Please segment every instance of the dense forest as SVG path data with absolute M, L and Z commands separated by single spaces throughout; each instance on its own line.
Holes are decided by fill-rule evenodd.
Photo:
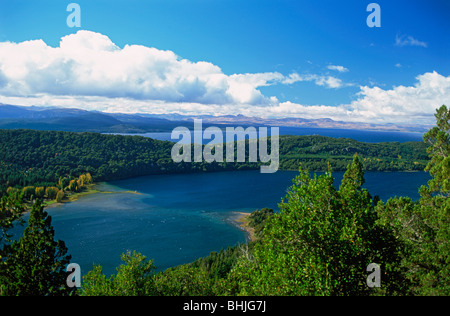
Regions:
M 281 161 L 288 159 L 306 159 L 302 155 L 321 155 L 327 152 L 333 157 L 351 159 L 339 187 L 335 187 L 332 166 L 322 176 L 311 175 L 310 170 L 302 164 L 292 186 L 279 206 L 280 213 L 265 208 L 252 214 L 248 221 L 255 229 L 257 241 L 215 252 L 192 263 L 175 267 L 156 273 L 154 262 L 140 253 L 128 252 L 122 255 L 123 264 L 117 267 L 117 273 L 109 277 L 102 274 L 102 267 L 97 265 L 85 276 L 80 289 L 66 287 L 65 267 L 70 260 L 69 251 L 62 241 L 55 241 L 51 220 L 38 198 L 33 205 L 25 232 L 19 240 L 9 240 L 8 230 L 19 221 L 24 207 L 11 195 L 5 194 L 0 200 L 0 295 L 304 295 L 450 295 L 450 111 L 443 105 L 436 113 L 437 125 L 424 135 L 427 159 L 425 169 L 432 177 L 428 184 L 418 189 L 421 197 L 416 202 L 407 197 L 396 197 L 383 202 L 374 197 L 376 193 L 363 188 L 365 170 L 375 156 L 400 168 L 403 162 L 410 161 L 415 168 L 422 163 L 425 157 L 418 144 L 381 144 L 377 152 L 375 144 L 363 144 L 346 140 L 338 140 L 333 148 L 333 140 L 320 137 L 285 137 L 280 142 Z M 13 170 L 9 175 L 17 175 L 17 180 L 25 179 L 30 174 L 48 175 L 47 181 L 71 172 L 70 165 L 81 174 L 88 172 L 101 179 L 124 175 L 132 169 L 129 165 L 136 163 L 137 158 L 121 165 L 122 160 L 111 160 L 115 154 L 107 150 L 114 148 L 123 158 L 134 148 L 149 146 L 155 152 L 134 152 L 140 158 L 155 163 L 150 172 L 164 172 L 157 163 L 164 154 L 163 143 L 141 138 L 52 132 L 6 131 L 1 138 L 15 149 L 9 153 L 2 152 L 2 164 Z M 381 273 L 381 285 L 369 286 L 368 267 L 376 263 Z M 53 142 L 41 142 L 41 134 L 44 139 L 58 136 L 60 147 L 52 147 Z M 107 158 L 102 159 L 89 145 L 99 151 L 109 140 L 113 143 L 102 149 Z M 32 133 L 16 142 L 7 137 L 8 133 L 18 135 Z M 105 142 L 93 142 L 85 147 L 83 142 L 92 137 Z M 13 155 L 21 155 L 25 161 L 23 165 L 12 159 Z M 118 138 L 127 143 L 129 147 L 113 144 Z M 41 159 L 45 156 L 54 162 L 54 166 Z M 83 152 L 91 157 L 92 161 L 84 160 Z M 141 146 L 133 147 L 133 142 L 141 142 Z M 95 173 L 103 166 L 103 173 Z M 33 170 L 33 162 L 39 164 Z M 26 182 L 17 182 L 20 187 Z
M 146 175 L 166 173 L 195 172 L 252 169 L 259 168 L 260 163 L 221 162 L 176 163 L 171 159 L 172 142 L 156 140 L 139 136 L 106 135 L 95 133 L 84 133 L 49 131 L 19 130 L 0 130 L 0 193 L 6 191 L 8 187 L 42 186 L 46 187 L 55 185 L 61 177 L 78 177 L 83 174 L 90 173 L 95 181 L 107 181 Z M 396 143 L 364 143 L 349 139 L 318 136 L 281 136 L 280 141 L 280 170 L 298 170 L 300 164 L 311 171 L 327 171 L 329 164 L 334 171 L 343 171 L 352 160 L 352 156 L 357 152 L 366 170 L 383 171 L 402 171 L 423 170 L 428 160 L 425 144 L 420 142 Z
M 421 171 L 425 168 L 428 158 L 426 151 L 426 145 L 422 142 L 412 142 L 400 143 L 396 142 L 374 143 L 366 143 L 346 138 L 333 138 L 322 136 L 280 136 L 280 169 L 285 170 L 293 170 L 297 171 L 300 165 L 305 168 L 315 172 L 328 170 L 328 164 L 335 171 L 345 171 L 348 164 L 351 163 L 354 154 L 358 154 L 366 171 Z

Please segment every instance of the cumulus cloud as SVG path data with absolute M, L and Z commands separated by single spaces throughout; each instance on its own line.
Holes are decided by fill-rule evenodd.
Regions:
M 28 41 L 20 43 L 0 43 L 0 93 L 4 95 L 17 96 L 33 96 L 39 94 L 86 96 L 101 96 L 113 98 L 130 98 L 138 100 L 146 100 L 174 102 L 194 102 L 204 104 L 271 104 L 273 98 L 263 96 L 257 88 L 275 84 L 290 84 L 300 81 L 313 81 L 318 85 L 337 89 L 343 85 L 338 78 L 331 77 L 323 77 L 315 75 L 300 76 L 296 74 L 285 76 L 277 72 L 225 75 L 218 66 L 205 61 L 193 62 L 181 58 L 171 51 L 166 51 L 138 45 L 127 45 L 120 49 L 105 35 L 88 31 L 79 31 L 61 39 L 59 47 L 54 48 L 47 45 L 41 40 Z
M 409 121 L 415 120 L 420 121 L 434 122 L 434 117 L 435 109 L 443 104 L 450 104 L 450 77 L 445 77 L 434 71 L 417 76 L 415 86 L 397 86 L 390 90 L 384 90 L 378 87 L 361 87 L 360 98 L 352 103 L 351 107 L 354 112 L 370 120 L 381 121 L 383 117 L 388 117 L 394 121 L 400 122 L 404 120 Z
M 288 85 L 300 82 L 311 82 L 327 89 L 338 89 L 352 85 L 336 77 L 327 75 L 293 73 L 286 75 L 276 72 L 235 74 L 227 75 L 216 65 L 204 61 L 194 62 L 178 57 L 175 52 L 137 45 L 127 45 L 121 48 L 114 44 L 107 36 L 89 31 L 80 31 L 62 38 L 58 47 L 51 47 L 41 40 L 28 41 L 19 43 L 0 42 L 0 102 L 21 105 L 52 105 L 110 112 L 135 113 L 151 113 L 212 114 L 216 115 L 241 114 L 250 116 L 275 117 L 329 118 L 337 120 L 371 122 L 412 122 L 433 123 L 435 108 L 443 104 L 450 104 L 450 77 L 443 76 L 434 71 L 418 76 L 414 86 L 398 86 L 388 90 L 377 87 L 361 86 L 354 102 L 337 106 L 300 104 L 291 102 L 280 102 L 276 97 L 264 95 L 258 88 L 279 84 Z M 331 65 L 327 68 L 341 73 L 349 70 L 345 67 Z
M 450 76 L 446 77 L 434 71 L 417 76 L 415 85 L 411 86 L 398 86 L 391 89 L 383 89 L 379 87 L 360 86 L 360 91 L 357 95 L 357 99 L 349 104 L 344 104 L 337 106 L 315 105 L 310 106 L 288 102 L 281 103 L 276 107 L 271 109 L 272 113 L 288 113 L 288 116 L 296 116 L 308 118 L 312 118 L 325 117 L 337 120 L 382 123 L 390 122 L 393 123 L 415 123 L 430 124 L 434 123 L 434 114 L 436 109 L 443 104 L 450 104 Z
M 56 95 L 70 95 L 116 97 L 128 97 L 136 99 L 161 100 L 182 102 L 225 103 L 236 101 L 233 94 L 228 91 L 228 79 L 217 66 L 207 62 L 193 62 L 180 58 L 170 51 L 165 51 L 138 45 L 127 45 L 120 50 L 108 37 L 94 32 L 80 31 L 79 32 L 62 38 L 59 47 L 54 48 L 47 46 L 42 40 L 17 43 L 0 43 L 0 69 L 4 76 L 9 79 L 9 84 L 0 90 L 1 94 L 16 95 L 33 95 L 41 93 Z
M 257 88 L 275 84 L 288 84 L 297 82 L 277 72 L 225 75 L 218 66 L 205 61 L 193 62 L 179 57 L 173 52 L 137 45 L 127 45 L 122 48 L 118 47 L 105 35 L 88 31 L 78 31 L 61 39 L 59 47 L 50 47 L 41 40 L 28 41 L 20 43 L 0 42 L 0 91 L 1 95 L 32 97 L 39 94 L 83 96 L 99 96 L 111 98 L 128 98 L 139 100 L 209 104 L 237 104 L 270 105 L 275 98 L 264 96 Z M 339 85 L 334 80 L 315 78 L 317 84 L 335 88 Z

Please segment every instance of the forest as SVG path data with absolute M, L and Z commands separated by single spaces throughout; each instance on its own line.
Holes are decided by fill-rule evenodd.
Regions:
M 102 273 L 102 266 L 96 265 L 85 275 L 80 289 L 66 287 L 65 268 L 70 261 L 69 251 L 63 241 L 55 240 L 51 220 L 39 199 L 33 204 L 26 229 L 20 240 L 11 240 L 7 231 L 21 219 L 24 207 L 11 195 L 5 194 L 0 201 L 0 295 L 81 295 L 85 296 L 130 295 L 178 296 L 182 295 L 327 296 L 415 295 L 446 296 L 450 295 L 450 112 L 445 105 L 436 111 L 436 125 L 424 135 L 425 157 L 418 144 L 392 145 L 382 143 L 386 150 L 346 140 L 333 141 L 320 137 L 308 139 L 286 137 L 282 142 L 284 159 L 290 155 L 291 159 L 306 159 L 302 155 L 320 155 L 327 151 L 334 157 L 351 158 L 339 187 L 335 187 L 331 163 L 323 175 L 310 175 L 312 170 L 302 164 L 298 167 L 299 173 L 280 205 L 280 213 L 264 208 L 251 214 L 249 221 L 257 233 L 257 241 L 228 248 L 190 263 L 155 273 L 155 262 L 139 253 L 132 251 L 122 254 L 123 264 L 117 267 L 117 273 L 108 277 Z M 20 155 L 23 149 L 24 166 L 11 162 L 12 153 L 2 155 L 2 162 L 14 170 L 18 181 L 27 177 L 20 172 L 47 175 L 51 181 L 56 169 L 70 174 L 70 165 L 82 174 L 87 171 L 100 179 L 123 175 L 120 165 L 121 160 L 109 160 L 113 154 L 108 151 L 111 147 L 103 148 L 104 160 L 84 147 L 85 138 L 105 137 L 95 134 L 42 133 L 44 139 L 59 136 L 60 147 L 52 147 L 52 143 L 41 141 L 41 132 L 21 131 L 8 131 L 7 133 L 29 134 L 20 142 L 9 141 L 15 148 L 14 154 Z M 383 202 L 374 197 L 376 193 L 363 188 L 366 167 L 374 157 L 404 168 L 409 160 L 415 168 L 423 162 L 432 179 L 419 189 L 420 199 L 415 202 L 408 197 L 396 197 Z M 142 153 L 139 157 L 153 162 L 164 155 L 164 144 L 152 140 L 125 137 L 121 140 L 133 149 L 133 142 L 141 142 L 156 151 L 151 158 Z M 369 287 L 366 267 L 377 262 L 381 271 L 381 286 Z M 91 142 L 97 150 L 116 137 L 106 136 L 103 143 Z M 51 165 L 41 158 L 43 154 L 55 163 L 61 161 L 62 165 Z M 109 144 L 123 150 L 119 154 L 123 157 L 129 153 L 121 145 Z M 93 161 L 84 160 L 84 156 L 76 156 L 84 150 Z M 162 172 L 161 167 L 156 161 L 153 171 Z M 61 148 L 68 148 L 71 154 L 60 152 Z M 39 165 L 32 169 L 33 162 Z M 7 142 L 9 137 L 1 136 Z M 20 187 L 24 182 L 16 182 Z M 97 172 L 103 166 L 103 172 Z
M 83 133 L 52 131 L 18 130 L 0 130 L 0 193 L 5 193 L 8 187 L 22 188 L 27 186 L 44 187 L 55 186 L 61 177 L 73 178 L 89 173 L 95 181 L 109 181 L 145 175 L 168 173 L 198 172 L 251 169 L 258 169 L 261 163 L 221 162 L 175 163 L 171 157 L 172 142 L 156 140 L 139 136 L 106 135 L 97 133 Z M 367 171 L 423 171 L 428 160 L 425 144 L 420 142 L 393 143 L 364 143 L 350 139 L 319 136 L 281 136 L 280 141 L 280 169 L 297 171 L 300 165 L 314 172 L 327 171 L 329 164 L 334 171 L 343 171 L 352 160 L 353 155 L 357 153 Z

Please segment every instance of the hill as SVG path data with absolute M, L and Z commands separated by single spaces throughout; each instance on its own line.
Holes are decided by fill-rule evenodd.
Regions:
M 4 191 L 10 186 L 23 187 L 29 185 L 51 186 L 62 176 L 70 176 L 77 177 L 85 173 L 90 173 L 96 181 L 106 181 L 153 174 L 254 169 L 259 168 L 259 163 L 215 163 L 200 162 L 196 163 L 174 163 L 171 157 L 172 142 L 156 140 L 139 136 L 104 135 L 100 133 L 23 130 L 0 130 L 0 192 Z M 343 138 L 339 139 L 321 136 L 280 136 L 280 170 L 298 170 L 300 164 L 311 171 L 326 171 L 329 163 L 335 172 L 344 170 L 351 161 L 354 154 L 358 153 L 364 165 L 365 170 L 388 171 L 408 171 L 423 170 L 427 162 L 426 145 L 420 142 L 396 143 L 365 143 Z
M 283 127 L 306 128 L 349 129 L 353 130 L 380 131 L 426 132 L 431 126 L 413 125 L 387 124 L 382 125 L 378 124 L 335 121 L 328 118 L 315 119 L 295 118 L 268 118 L 250 117 L 242 115 L 225 115 L 221 116 L 205 115 L 157 114 L 135 114 L 109 113 L 97 111 L 91 111 L 69 108 L 34 106 L 29 107 L 21 106 L 0 104 L 0 128 L 11 129 L 24 129 L 75 131 L 80 132 L 123 133 L 168 132 L 179 126 L 192 128 L 194 119 L 202 119 L 204 128 L 211 126 L 274 126 Z
M 88 111 L 76 109 L 37 107 L 28 107 L 0 104 L 0 128 L 7 129 L 23 129 L 50 130 L 84 132 L 125 133 L 162 132 L 171 131 L 176 127 L 182 125 L 193 125 L 183 122 L 171 121 L 167 119 L 135 114 L 113 114 L 96 111 Z

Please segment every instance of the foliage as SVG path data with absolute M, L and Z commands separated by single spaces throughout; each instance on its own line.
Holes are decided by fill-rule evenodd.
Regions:
M 429 144 L 430 161 L 426 168 L 432 177 L 427 186 L 422 186 L 419 191 L 421 195 L 420 201 L 413 203 L 409 198 L 399 198 L 391 199 L 385 203 L 380 202 L 377 207 L 382 223 L 392 229 L 401 243 L 401 255 L 403 259 L 401 266 L 411 283 L 410 293 L 417 295 L 450 295 L 450 185 L 450 145 L 449 128 L 450 112 L 445 105 L 436 112 L 437 125 L 424 135 L 424 141 Z
M 0 240 L 0 245 L 4 245 L 10 242 L 10 236 L 7 231 L 12 228 L 14 223 L 17 224 L 18 221 L 21 220 L 22 213 L 25 211 L 23 207 L 13 196 L 7 195 L 9 196 L 4 196 L 0 198 L 0 227 L 1 231 Z M 4 255 L 0 248 L 0 261 Z
M 44 198 L 45 192 L 45 188 L 43 187 L 36 187 L 35 190 L 35 197 L 40 199 Z
M 172 142 L 155 140 L 139 136 L 106 135 L 94 133 L 81 133 L 50 131 L 18 130 L 0 130 L 0 193 L 5 192 L 8 187 L 24 187 L 28 186 L 41 187 L 57 186 L 61 189 L 71 185 L 71 190 L 76 190 L 76 183 L 70 184 L 70 180 L 84 174 L 89 174 L 98 181 L 106 181 L 145 175 L 171 173 L 252 169 L 259 168 L 259 163 L 202 162 L 192 163 L 174 163 L 171 157 Z M 392 171 L 397 170 L 423 170 L 427 162 L 426 147 L 421 142 L 368 144 L 349 139 L 318 136 L 280 136 L 280 168 L 286 170 L 298 170 L 300 163 L 305 168 L 315 171 L 326 171 L 329 163 L 335 171 L 344 170 L 356 152 L 360 156 L 366 170 Z M 238 146 L 234 146 L 236 151 Z
M 449 133 L 450 127 L 450 110 L 444 105 L 438 109 L 435 115 L 437 122 L 437 126 L 434 127 L 423 136 L 424 142 L 429 145 L 427 151 L 430 155 L 430 160 L 425 170 L 428 171 L 433 178 L 428 184 L 429 188 L 432 192 L 437 192 L 443 196 L 448 197 L 450 193 L 450 137 Z
M 56 196 L 56 202 L 60 203 L 63 199 L 65 195 L 63 190 L 59 190 Z
M 49 199 L 53 200 L 54 198 L 55 200 L 59 191 L 57 187 L 47 187 L 45 191 L 48 198 Z
M 5 295 L 37 295 L 41 296 L 56 295 L 69 295 L 73 290 L 65 286 L 67 274 L 65 269 L 70 260 L 70 256 L 66 255 L 67 249 L 63 241 L 54 241 L 54 231 L 51 225 L 51 217 L 44 211 L 40 201 L 38 199 L 33 206 L 23 237 L 9 245 L 4 246 L 3 251 L 3 255 L 0 268 L 0 294 Z
M 389 236 L 375 225 L 376 216 L 372 199 L 367 190 L 360 188 L 364 182 L 361 162 L 356 155 L 353 162 L 348 168 L 338 191 L 333 185 L 334 180 L 330 171 L 318 177 L 310 178 L 308 170 L 301 170 L 284 201 L 280 205 L 280 213 L 274 214 L 264 232 L 263 239 L 256 246 L 253 255 L 250 259 L 239 262 L 231 275 L 239 285 L 237 294 L 250 295 L 362 295 L 371 293 L 366 284 L 366 266 L 373 262 L 384 262 L 392 250 L 389 243 L 383 244 L 379 239 L 390 240 Z
M 164 273 L 160 273 L 156 276 L 156 280 L 155 282 L 158 295 L 167 296 L 196 296 L 203 295 L 210 296 L 215 294 L 213 291 L 213 281 L 208 276 L 205 270 L 187 265 L 180 265 L 182 266 L 167 269 Z
M 261 235 L 266 224 L 270 218 L 274 213 L 273 209 L 265 208 L 260 209 L 262 210 L 257 210 L 253 212 L 249 215 L 248 220 L 249 220 L 248 225 L 253 228 L 256 236 L 261 236 Z
M 122 255 L 121 259 L 124 263 L 117 268 L 117 274 L 113 275 L 108 278 L 102 273 L 102 266 L 96 265 L 84 278 L 82 295 L 89 296 L 128 296 L 151 295 L 155 295 L 155 288 L 153 274 L 154 266 L 153 261 L 149 261 L 141 254 L 134 251 L 131 253 L 129 252 Z
M 418 142 L 409 142 L 401 143 L 397 142 L 375 143 L 366 143 L 346 138 L 333 138 L 315 135 L 316 136 L 280 136 L 280 169 L 285 170 L 298 170 L 301 164 L 303 169 L 308 169 L 315 172 L 321 171 L 326 172 L 329 166 L 335 171 L 345 171 L 348 164 L 352 163 L 352 158 L 354 154 L 358 154 L 365 171 L 422 171 L 425 167 L 427 163 L 426 144 Z

